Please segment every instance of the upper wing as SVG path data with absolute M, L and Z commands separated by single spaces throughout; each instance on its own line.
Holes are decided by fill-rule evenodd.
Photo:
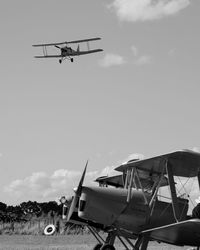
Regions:
M 167 243 L 181 246 L 185 245 L 192 246 L 200 246 L 200 219 L 191 219 L 189 220 L 180 222 L 161 227 L 143 231 L 142 233 L 143 235 L 147 234 L 151 239 Z
M 93 41 L 102 39 L 100 38 L 89 38 L 91 39 L 76 40 L 72 41 L 68 41 L 56 43 L 51 43 L 37 44 L 31 46 L 36 47 L 50 46 L 61 45 L 66 44 L 79 43 Z
M 98 40 L 101 40 L 101 38 L 97 37 L 96 38 L 92 38 L 79 40 L 70 41 L 66 42 L 67 44 L 78 43 L 86 42 Z
M 34 47 L 44 47 L 49 46 L 62 45 L 68 43 L 66 42 L 62 42 L 58 43 L 51 43 L 39 44 L 31 45 Z
M 166 169 L 163 170 L 163 166 L 167 160 L 170 165 L 172 165 L 173 170 L 173 174 L 176 176 L 189 177 L 193 177 L 197 176 L 198 172 L 200 169 L 200 153 L 195 152 L 190 150 L 180 150 L 182 151 L 178 151 L 163 155 L 157 156 L 155 157 L 142 160 L 134 161 L 130 161 L 116 168 L 115 170 L 123 172 L 129 168 L 135 167 L 135 168 L 152 173 L 161 174 L 161 173 L 166 174 Z

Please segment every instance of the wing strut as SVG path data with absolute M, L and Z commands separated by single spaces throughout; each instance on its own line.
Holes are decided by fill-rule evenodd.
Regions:
M 46 46 L 43 46 L 43 55 L 46 56 L 47 56 L 47 50 Z
M 129 184 L 127 198 L 127 199 L 128 204 L 131 198 L 131 192 L 133 183 L 134 169 L 133 170 L 132 168 L 131 173 Z
M 137 169 L 135 167 L 135 175 L 137 178 L 140 188 L 142 191 L 143 196 L 145 203 L 145 204 L 149 204 L 148 203 L 147 199 L 144 193 L 144 190 L 141 183 Z
M 87 42 L 87 46 L 89 52 L 90 49 L 89 42 Z
M 177 196 L 176 191 L 174 178 L 173 173 L 172 167 L 166 159 L 166 169 L 169 181 L 170 190 L 171 194 L 172 201 L 172 205 L 174 216 L 174 217 L 177 222 L 180 221 L 180 213 L 178 205 Z
M 197 176 L 198 178 L 199 190 L 200 188 L 200 170 L 199 168 Z
M 157 183 L 157 187 L 152 189 L 154 190 L 153 193 L 152 197 L 149 203 L 149 206 L 151 210 L 151 215 L 153 214 L 153 210 L 155 203 L 158 191 L 161 185 L 163 179 L 164 173 L 164 168 L 163 166 L 163 170 L 161 174 Z

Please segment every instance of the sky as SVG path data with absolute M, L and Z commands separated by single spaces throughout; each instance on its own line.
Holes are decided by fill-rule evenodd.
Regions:
M 9 204 L 19 204 L 24 201 L 35 200 L 40 202 L 52 200 L 60 196 L 73 194 L 73 187 L 77 185 L 85 164 L 89 159 L 88 170 L 85 183 L 91 183 L 96 177 L 113 173 L 113 169 L 126 160 L 138 155 L 142 157 L 149 157 L 181 149 L 193 149 L 198 152 L 200 148 L 200 119 L 199 115 L 200 99 L 200 71 L 199 64 L 200 52 L 199 47 L 200 41 L 199 22 L 200 0 L 104 0 L 100 1 L 86 0 L 52 0 L 34 1 L 20 0 L 16 1 L 2 0 L 0 11 L 0 30 L 1 34 L 0 51 L 0 155 L 0 201 Z M 41 48 L 33 48 L 31 44 L 59 42 L 88 38 L 101 36 L 101 40 L 90 43 L 90 49 L 103 48 L 103 52 L 74 58 L 74 64 L 67 60 L 60 64 L 57 59 L 35 59 L 34 56 L 42 53 Z M 55 47 L 49 52 L 60 53 Z M 81 43 L 80 48 L 84 50 L 86 46 Z

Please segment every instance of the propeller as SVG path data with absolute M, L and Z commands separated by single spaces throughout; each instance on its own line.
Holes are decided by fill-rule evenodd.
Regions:
M 79 183 L 77 190 L 75 191 L 75 195 L 70 206 L 68 210 L 67 218 L 67 222 L 69 221 L 74 211 L 79 198 L 81 195 L 82 187 L 85 176 L 86 171 L 88 163 L 88 161 L 87 161 L 83 172 L 80 180 Z

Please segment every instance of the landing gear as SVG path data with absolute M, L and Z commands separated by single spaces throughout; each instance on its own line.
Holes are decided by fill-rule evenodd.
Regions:
M 111 230 L 107 231 L 108 233 L 108 234 L 105 240 L 104 240 L 96 229 L 90 226 L 88 226 L 88 228 L 93 235 L 99 243 L 98 243 L 94 246 L 93 250 L 115 250 L 114 244 L 116 237 L 120 240 L 125 249 L 130 250 L 128 249 L 137 250 L 147 250 L 147 248 L 149 241 L 149 237 L 148 235 L 144 236 L 140 236 L 136 239 L 135 237 L 132 238 L 137 240 L 136 241 L 135 244 L 129 238 L 124 235 L 124 233 L 119 230 Z M 198 250 L 200 250 L 199 247 Z
M 102 244 L 99 243 L 95 245 L 93 249 L 94 250 L 115 250 L 115 247 L 113 245 L 107 244 L 102 245 Z
M 119 235 L 116 231 L 109 232 L 107 237 L 105 241 L 102 237 L 98 234 L 98 232 L 92 230 L 96 230 L 89 227 L 92 233 L 99 242 L 99 243 L 94 246 L 93 250 L 113 250 L 117 249 L 114 246 L 115 238 L 117 237 L 121 242 L 125 249 L 130 250 L 128 249 L 137 250 L 147 250 L 148 245 L 149 241 L 149 237 L 147 236 L 139 236 L 136 241 L 135 244 L 128 238 L 124 236 Z M 198 247 L 197 250 L 200 250 Z
M 95 245 L 93 249 L 94 250 L 100 250 L 102 246 L 103 245 L 99 243 Z
M 73 64 L 74 60 L 74 59 L 70 57 L 64 57 L 61 59 L 59 59 L 59 63 L 61 64 L 63 60 L 67 59 L 70 60 Z
M 100 250 L 115 250 L 115 247 L 114 246 L 109 244 L 106 244 L 102 246 Z

